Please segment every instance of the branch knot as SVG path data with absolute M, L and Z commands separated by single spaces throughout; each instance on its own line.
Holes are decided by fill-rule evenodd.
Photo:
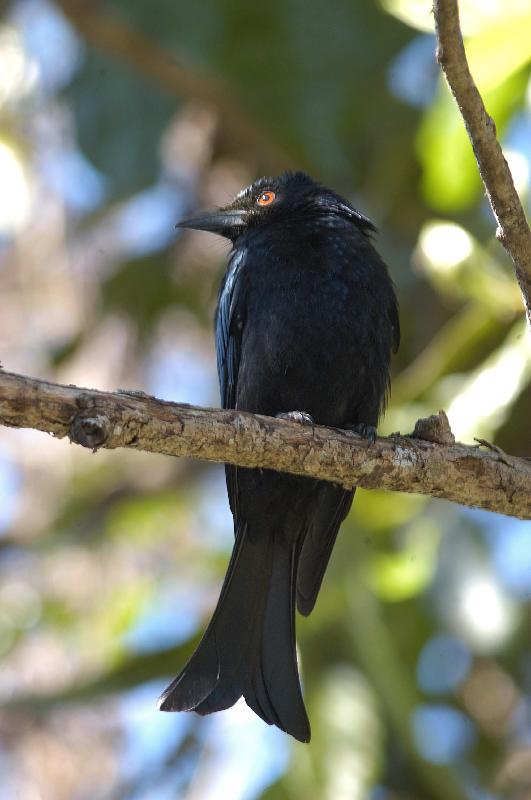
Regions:
M 109 436 L 110 426 L 108 417 L 102 414 L 94 413 L 94 409 L 79 412 L 71 421 L 68 434 L 70 441 L 94 450 L 103 445 Z
M 417 420 L 414 430 L 412 434 L 412 438 L 417 438 L 443 445 L 451 445 L 455 444 L 455 437 L 451 430 L 448 418 L 444 410 L 439 410 L 438 414 Z

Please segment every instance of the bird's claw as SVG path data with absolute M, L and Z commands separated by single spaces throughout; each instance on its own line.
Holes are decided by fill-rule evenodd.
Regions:
M 370 446 L 375 443 L 377 436 L 376 427 L 372 425 L 364 423 L 355 423 L 357 424 L 347 425 L 346 424 L 345 429 L 356 433 L 364 438 L 366 438 Z
M 120 387 L 117 391 L 117 393 L 125 396 L 129 396 L 134 398 L 136 397 L 140 398 L 149 396 L 144 391 L 140 390 L 120 389 Z
M 313 419 L 310 414 L 302 411 L 292 411 L 288 412 L 280 412 L 275 415 L 276 418 L 295 422 L 304 426 L 309 426 L 314 427 L 315 424 Z

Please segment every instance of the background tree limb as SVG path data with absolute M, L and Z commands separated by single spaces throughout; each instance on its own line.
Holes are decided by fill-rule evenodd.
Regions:
M 458 105 L 468 133 L 492 210 L 498 224 L 496 235 L 514 262 L 517 279 L 523 296 L 528 318 L 531 324 L 531 232 L 521 203 L 515 188 L 509 168 L 497 139 L 495 123 L 488 113 L 469 69 L 460 28 L 457 0 L 434 0 L 434 11 L 437 40 L 437 59 L 444 71 L 448 83 Z
M 51 383 L 11 373 L 0 372 L 0 423 L 7 426 L 39 429 L 93 449 L 127 447 L 174 456 L 184 456 L 251 467 L 262 467 L 327 480 L 347 487 L 356 486 L 419 493 L 527 519 L 531 518 L 531 461 L 509 456 L 496 449 L 485 452 L 471 446 L 444 443 L 452 440 L 444 415 L 417 423 L 416 438 L 397 435 L 380 439 L 370 448 L 365 439 L 343 431 L 317 426 L 313 429 L 284 421 L 234 410 L 214 410 L 167 402 L 145 395 L 110 393 Z
M 185 99 L 204 102 L 218 113 L 220 127 L 226 139 L 237 153 L 250 155 L 266 168 L 274 172 L 289 166 L 290 161 L 286 154 L 260 128 L 247 114 L 223 80 L 217 75 L 188 65 L 174 53 L 133 28 L 117 15 L 105 11 L 97 4 L 83 0 L 56 0 L 57 4 L 73 26 L 89 44 L 126 64 L 160 89 L 178 99 Z

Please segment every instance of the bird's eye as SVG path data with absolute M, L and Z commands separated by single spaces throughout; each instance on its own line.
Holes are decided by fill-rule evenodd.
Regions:
M 270 190 L 266 190 L 260 194 L 257 200 L 257 204 L 261 206 L 266 206 L 271 204 L 275 199 L 276 195 L 274 191 Z

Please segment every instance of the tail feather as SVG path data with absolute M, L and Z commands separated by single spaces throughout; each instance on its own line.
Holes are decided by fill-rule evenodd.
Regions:
M 243 664 L 252 634 L 252 627 L 269 579 L 268 553 L 247 535 L 245 525 L 238 530 L 232 555 L 216 609 L 208 627 L 197 649 L 182 671 L 161 695 L 159 706 L 162 711 L 186 711 L 195 710 L 203 714 L 227 708 L 234 704 L 243 692 L 241 676 Z
M 271 577 L 264 616 L 261 645 L 258 649 L 250 683 L 245 692 L 246 703 L 269 724 L 274 724 L 301 741 L 310 741 L 310 727 L 303 700 L 298 671 L 295 635 L 295 596 L 297 565 L 300 549 L 298 544 L 291 545 L 276 542 Z
M 276 725 L 280 730 L 285 730 L 285 726 L 283 725 L 272 704 L 265 680 L 260 659 L 259 658 L 247 680 L 247 684 L 244 693 L 245 700 L 248 706 L 263 720 L 269 725 Z
M 297 565 L 300 547 L 279 541 L 276 537 L 252 537 L 245 526 L 238 528 L 234 549 L 218 603 L 211 621 L 196 651 L 183 670 L 161 696 L 160 707 L 163 711 L 193 710 L 202 715 L 230 707 L 243 695 L 247 703 L 258 716 L 303 741 L 310 741 L 310 731 L 298 675 L 295 642 L 295 594 Z

